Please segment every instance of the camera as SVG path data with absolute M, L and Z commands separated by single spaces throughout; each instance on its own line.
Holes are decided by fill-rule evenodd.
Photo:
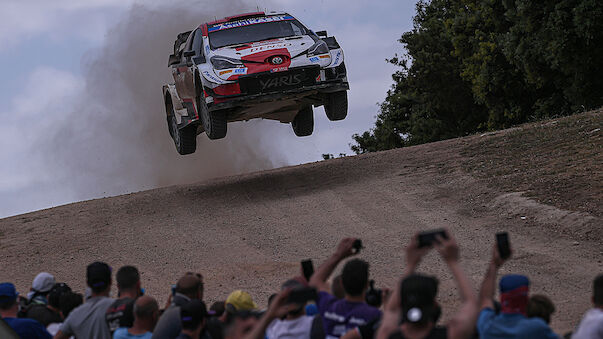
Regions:
M 374 285 L 375 285 L 375 281 L 374 280 L 370 280 L 368 292 L 367 290 L 365 300 L 368 305 L 379 308 L 381 306 L 382 302 L 382 290 L 380 289 L 376 289 Z

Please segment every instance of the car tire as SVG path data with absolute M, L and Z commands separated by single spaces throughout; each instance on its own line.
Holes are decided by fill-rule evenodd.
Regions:
M 345 119 L 347 115 L 348 111 L 348 104 L 347 91 L 336 92 L 327 94 L 326 102 L 324 106 L 325 111 L 327 116 L 329 120 L 333 121 L 337 121 Z
M 312 106 L 306 106 L 300 110 L 294 119 L 291 123 L 293 129 L 296 136 L 300 137 L 307 136 L 311 135 L 313 133 L 314 125 L 314 116 Z
M 181 129 L 178 128 L 177 120 L 174 114 L 170 114 L 167 118 L 169 126 L 169 130 L 177 150 L 179 154 L 184 155 L 195 153 L 196 149 L 197 124 L 191 124 Z
M 227 116 L 226 112 L 222 111 L 209 111 L 205 105 L 200 106 L 201 114 L 201 121 L 204 128 L 205 132 L 209 139 L 215 140 L 216 139 L 220 139 L 225 137 L 227 133 Z

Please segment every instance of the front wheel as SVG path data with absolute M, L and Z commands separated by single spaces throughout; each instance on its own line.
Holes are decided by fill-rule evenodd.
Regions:
M 306 106 L 300 110 L 294 119 L 291 123 L 293 129 L 295 134 L 299 137 L 308 136 L 313 133 L 314 123 L 314 118 L 312 106 Z
M 334 121 L 342 120 L 346 118 L 348 111 L 348 104 L 347 91 L 336 92 L 327 94 L 326 101 L 324 108 L 327 116 L 329 120 Z
M 201 114 L 201 118 L 204 129 L 208 137 L 213 140 L 218 139 L 224 138 L 227 133 L 227 116 L 226 112 L 222 111 L 209 111 L 205 105 L 200 106 Z
M 177 120 L 174 114 L 172 114 L 167 117 L 169 126 L 170 134 L 173 140 L 179 154 L 184 155 L 191 154 L 196 151 L 197 124 L 192 124 L 181 129 L 178 128 Z

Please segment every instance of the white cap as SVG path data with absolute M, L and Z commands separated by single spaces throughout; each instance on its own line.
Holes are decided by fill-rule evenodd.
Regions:
M 53 275 L 49 273 L 45 272 L 40 272 L 34 279 L 32 285 L 32 289 L 38 292 L 48 292 L 52 289 L 55 284 L 55 279 Z

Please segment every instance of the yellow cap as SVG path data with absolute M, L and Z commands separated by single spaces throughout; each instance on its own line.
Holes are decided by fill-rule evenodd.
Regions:
M 251 310 L 257 308 L 257 306 L 252 299 L 250 294 L 241 290 L 236 290 L 231 293 L 226 300 L 226 304 L 231 304 L 238 311 Z

